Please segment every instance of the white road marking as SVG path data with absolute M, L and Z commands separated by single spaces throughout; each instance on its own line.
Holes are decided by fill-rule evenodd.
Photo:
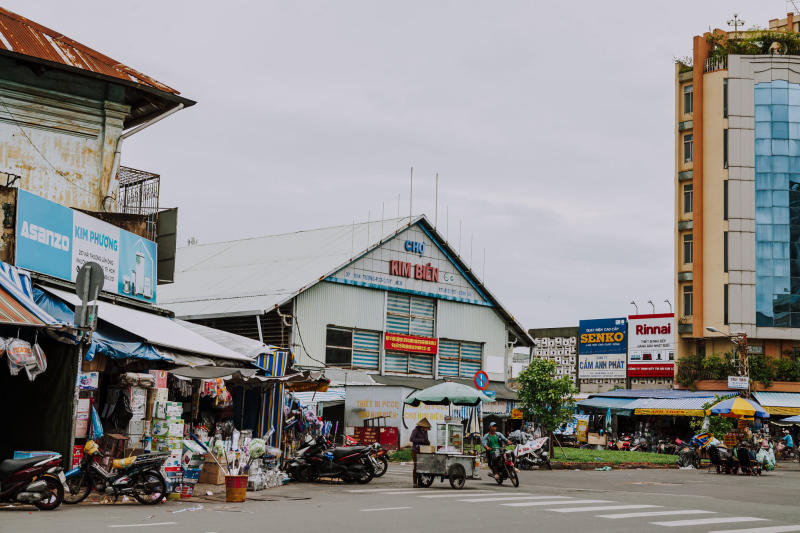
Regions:
M 508 503 L 501 504 L 501 505 L 511 507 L 523 507 L 538 506 L 557 505 L 576 504 L 599 503 L 616 503 L 608 500 L 593 500 L 595 499 L 580 500 L 566 499 L 561 501 L 540 501 L 530 502 Z
M 599 517 L 612 519 L 631 518 L 655 516 L 682 515 L 695 514 L 716 514 L 712 511 L 702 510 L 671 510 L 667 511 L 655 511 L 647 512 L 623 513 L 596 515 Z
M 141 527 L 161 526 L 164 525 L 174 525 L 178 522 L 162 522 L 160 523 L 153 523 L 131 524 L 127 524 L 109 525 L 106 527 L 113 528 Z
M 632 504 L 628 505 L 599 506 L 579 507 L 574 507 L 554 509 L 548 509 L 551 511 L 564 513 L 583 512 L 614 510 L 635 509 L 654 508 L 663 507 L 658 505 Z
M 396 489 L 367 489 L 349 490 L 346 492 L 353 493 L 373 493 L 394 492 L 398 493 L 403 492 L 419 492 L 415 489 L 400 489 L 394 488 Z
M 718 531 L 713 531 L 709 533 L 772 533 L 795 532 L 800 531 L 800 525 L 789 525 L 785 526 L 771 526 L 760 528 L 754 528 L 730 530 Z
M 417 497 L 424 498 L 441 498 L 464 497 L 465 494 L 461 491 L 457 491 L 460 493 L 454 493 L 450 491 L 446 494 L 431 494 L 419 496 Z M 481 495 L 502 494 L 497 491 L 477 490 L 469 491 L 469 494 Z
M 718 517 L 716 518 L 711 518 L 691 520 L 682 520 L 662 522 L 652 522 L 649 524 L 670 527 L 681 527 L 703 525 L 709 524 L 726 523 L 746 522 L 763 521 L 769 521 L 767 519 L 752 517 Z
M 527 500 L 548 500 L 573 499 L 573 498 L 562 496 L 536 496 L 530 495 L 528 496 L 505 496 L 501 497 L 497 496 L 462 499 L 458 501 L 472 503 L 495 502 L 504 501 Z
M 360 512 L 371 512 L 380 511 L 401 510 L 409 509 L 413 508 L 409 506 L 406 506 L 402 507 L 395 507 L 379 508 L 365 509 L 361 509 Z

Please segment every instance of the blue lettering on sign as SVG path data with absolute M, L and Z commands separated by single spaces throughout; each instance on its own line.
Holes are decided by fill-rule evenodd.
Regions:
M 424 252 L 425 246 L 425 242 L 420 242 L 408 240 L 405 243 L 405 249 L 407 252 L 416 253 L 422 256 Z

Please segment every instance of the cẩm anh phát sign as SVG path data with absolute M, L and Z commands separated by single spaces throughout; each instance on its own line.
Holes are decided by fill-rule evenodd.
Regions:
M 157 243 L 80 212 L 74 210 L 20 189 L 17 196 L 16 239 L 15 263 L 19 267 L 69 281 L 75 281 L 78 272 L 85 262 L 93 261 L 101 265 L 104 273 L 104 291 L 154 303 L 156 296 Z

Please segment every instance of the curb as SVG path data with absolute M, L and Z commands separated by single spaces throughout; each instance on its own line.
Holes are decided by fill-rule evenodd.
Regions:
M 600 462 L 551 462 L 553 469 L 572 470 L 576 469 L 583 470 L 593 470 L 596 468 L 610 467 L 613 469 L 679 469 L 677 464 L 638 463 L 622 463 Z

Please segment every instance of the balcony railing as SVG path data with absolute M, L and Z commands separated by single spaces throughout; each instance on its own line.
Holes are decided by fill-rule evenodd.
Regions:
M 704 62 L 704 72 L 711 72 L 728 68 L 728 55 L 718 57 L 706 58 Z
M 120 212 L 145 216 L 147 221 L 147 238 L 155 240 L 157 233 L 157 215 L 159 208 L 160 175 L 145 171 L 121 166 L 117 174 L 120 186 L 118 205 Z

